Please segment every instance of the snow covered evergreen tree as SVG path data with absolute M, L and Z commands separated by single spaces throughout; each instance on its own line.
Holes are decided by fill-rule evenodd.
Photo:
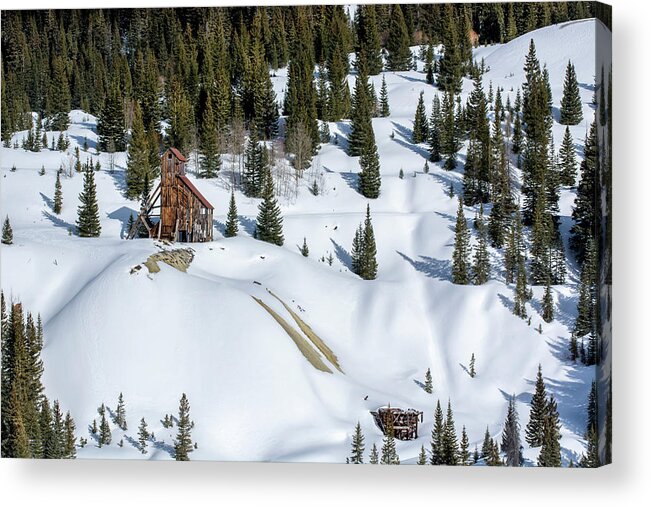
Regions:
M 522 448 L 520 437 L 520 428 L 517 411 L 515 405 L 515 394 L 509 400 L 506 419 L 503 427 L 501 449 L 506 455 L 506 466 L 520 467 L 523 463 Z
M 191 437 L 191 431 L 194 425 L 194 424 L 190 419 L 190 407 L 188 399 L 185 393 L 183 393 L 179 404 L 178 427 L 177 435 L 174 441 L 174 453 L 176 461 L 189 461 L 189 453 L 193 452 L 194 446 Z
M 235 200 L 234 191 L 232 191 L 231 194 L 227 216 L 224 235 L 227 237 L 233 237 L 237 235 L 239 227 L 238 224 L 238 214 Z
M 55 184 L 55 188 L 53 202 L 53 212 L 57 215 L 61 213 L 63 201 L 62 187 L 60 179 L 60 173 L 58 170 L 57 172 Z
M 428 124 L 424 102 L 424 92 L 421 91 L 418 101 L 413 126 L 412 141 L 415 145 L 423 142 L 428 139 Z
M 469 263 L 470 247 L 469 243 L 470 235 L 463 210 L 463 197 L 458 197 L 458 206 L 455 229 L 455 236 L 452 269 L 452 282 L 456 284 L 464 285 L 469 283 Z
M 255 237 L 260 240 L 280 246 L 284 244 L 283 227 L 283 220 L 279 205 L 275 195 L 273 180 L 271 173 L 267 166 L 265 173 L 262 197 L 263 200 L 258 207 L 259 210 L 256 221 Z
M 7 215 L 3 224 L 2 235 L 2 244 L 9 245 L 13 244 L 13 231 L 9 219 L 8 215 Z
M 84 174 L 83 189 L 79 196 L 80 204 L 78 208 L 78 218 L 76 223 L 79 236 L 84 237 L 99 237 L 101 229 L 95 182 L 94 181 L 94 171 L 91 169 L 87 169 Z
M 363 458 L 365 449 L 364 442 L 364 436 L 362 432 L 360 423 L 358 422 L 355 428 L 353 436 L 352 443 L 351 455 L 348 461 L 352 464 L 363 464 L 364 462 Z
M 547 399 L 546 390 L 543 378 L 541 365 L 539 365 L 534 392 L 531 401 L 530 417 L 525 429 L 525 439 L 531 447 L 541 447 L 544 437 L 545 419 L 548 414 Z
M 576 73 L 574 66 L 569 60 L 566 70 L 562 99 L 560 106 L 560 123 L 564 125 L 577 125 L 583 120 L 582 105 Z

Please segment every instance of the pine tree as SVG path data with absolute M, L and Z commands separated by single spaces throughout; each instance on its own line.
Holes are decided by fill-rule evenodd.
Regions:
M 426 80 L 427 84 L 434 85 L 435 80 L 434 79 L 435 68 L 434 57 L 434 49 L 431 41 L 427 46 L 424 57 L 425 67 Z
M 538 466 L 545 467 L 561 467 L 560 427 L 561 426 L 557 409 L 557 404 L 552 394 L 550 396 L 546 406 L 546 410 L 543 422 L 543 436 L 540 453 L 538 457 Z
M 444 464 L 444 451 L 445 425 L 439 399 L 437 403 L 434 415 L 434 423 L 432 428 L 430 448 L 430 465 L 440 465 Z
M 354 238 L 352 243 L 351 254 L 351 271 L 361 277 L 362 257 L 364 249 L 363 240 L 363 232 L 362 225 L 361 222 L 356 230 Z
M 599 171 L 599 157 L 596 122 L 592 122 L 585 142 L 584 159 L 580 165 L 581 176 L 572 213 L 574 224 L 571 229 L 570 246 L 575 253 L 578 262 L 582 263 L 586 255 L 586 249 L 589 239 L 595 237 L 595 222 L 597 214 L 595 200 L 597 180 L 597 175 Z
M 486 460 L 486 465 L 491 466 L 501 466 L 504 464 L 500 458 L 499 452 L 498 445 L 496 441 L 491 439 L 490 443 L 490 447 L 488 457 Z
M 71 101 L 69 83 L 65 66 L 65 62 L 62 56 L 55 56 L 52 61 L 52 67 L 51 78 L 48 83 L 48 113 L 50 126 L 51 130 L 64 131 L 68 128 L 70 105 Z
M 582 106 L 577 78 L 574 65 L 568 60 L 564 84 L 563 95 L 560 106 L 560 123 L 564 125 L 578 125 L 583 119 Z
M 355 82 L 352 100 L 351 119 L 351 132 L 348 141 L 348 154 L 351 156 L 360 156 L 367 143 L 368 138 L 372 135 L 374 143 L 374 134 L 371 120 L 373 107 L 370 87 L 368 83 L 368 78 L 365 66 L 360 66 Z
M 445 92 L 441 108 L 440 143 L 440 150 L 441 156 L 445 158 L 444 168 L 447 170 L 453 170 L 456 168 L 457 154 L 460 148 L 459 133 L 459 124 L 458 119 L 455 114 L 455 102 L 454 95 Z
M 94 172 L 91 170 L 85 170 L 84 177 L 83 189 L 79 196 L 80 203 L 78 210 L 77 228 L 79 236 L 84 237 L 99 237 L 101 229 L 97 199 L 96 188 L 94 180 Z
M 8 215 L 7 215 L 4 222 L 2 232 L 2 244 L 9 245 L 13 244 L 13 231 L 9 219 Z
M 506 455 L 506 465 L 516 467 L 521 466 L 523 461 L 522 452 L 522 448 L 520 438 L 520 428 L 517 411 L 515 407 L 515 394 L 509 400 L 507 414 L 502 435 L 501 449 Z
M 147 427 L 147 424 L 143 416 L 141 419 L 138 431 L 138 437 L 139 447 L 142 454 L 147 454 L 147 442 L 150 437 Z
M 450 466 L 454 466 L 458 464 L 458 458 L 459 452 L 454 422 L 453 414 L 450 401 L 448 401 L 447 413 L 444 428 L 442 443 L 442 450 L 443 464 Z
M 268 166 L 265 171 L 264 184 L 262 195 L 263 200 L 258 207 L 259 212 L 257 216 L 255 233 L 257 239 L 280 246 L 284 244 L 283 229 L 283 220 L 278 202 L 275 196 L 273 180 L 271 173 Z
M 470 463 L 469 442 L 467 434 L 465 424 L 462 428 L 462 434 L 460 444 L 459 458 L 458 460 L 460 465 L 465 466 L 469 465 Z
M 146 175 L 151 180 L 153 179 L 150 167 L 148 139 L 144 129 L 141 110 L 137 103 L 134 109 L 134 115 L 131 132 L 131 140 L 128 147 L 126 174 L 126 196 L 130 199 L 134 199 L 140 196 L 143 188 L 143 181 Z
M 118 85 L 114 83 L 106 98 L 105 102 L 97 121 L 98 149 L 105 152 L 122 151 L 126 150 L 126 139 L 124 109 Z
M 492 445 L 493 441 L 490 435 L 488 425 L 485 432 L 485 433 L 481 451 L 481 457 L 486 460 L 489 458 L 492 450 Z
M 111 432 L 109 424 L 106 415 L 106 409 L 104 404 L 102 404 L 99 410 L 100 417 L 99 434 L 99 447 L 102 447 L 104 445 L 110 445 L 111 441 Z
M 439 67 L 438 86 L 447 92 L 458 93 L 461 91 L 462 66 L 462 58 L 460 51 L 459 31 L 455 20 L 454 11 L 454 7 L 451 3 L 444 6 L 444 28 L 442 32 L 443 56 L 439 63 Z
M 390 114 L 389 99 L 385 77 L 383 74 L 382 79 L 382 83 L 380 91 L 380 104 L 379 117 L 388 117 Z
M 367 204 L 366 217 L 364 223 L 361 244 L 360 269 L 359 276 L 365 280 L 372 280 L 376 278 L 378 266 L 376 257 L 377 251 L 374 232 L 370 214 L 370 205 Z
M 185 393 L 183 393 L 179 405 L 178 426 L 178 430 L 176 438 L 174 441 L 174 452 L 176 461 L 189 461 L 189 454 L 195 449 L 191 438 L 191 431 L 194 425 L 191 421 L 189 412 L 190 408 L 189 402 Z
M 60 214 L 62 209 L 63 196 L 62 191 L 62 187 L 60 179 L 60 173 L 61 172 L 57 171 L 57 176 L 56 176 L 54 196 L 53 203 L 53 210 L 55 214 Z
M 541 447 L 544 437 L 545 422 L 548 412 L 546 391 L 542 373 L 541 365 L 539 365 L 535 388 L 531 401 L 531 407 L 529 421 L 526 426 L 525 431 L 525 439 L 531 447 Z
M 469 242 L 470 232 L 469 232 L 463 210 L 463 197 L 458 197 L 458 207 L 455 228 L 455 235 L 452 272 L 452 282 L 461 285 L 465 285 L 469 283 L 469 276 L 468 272 L 469 264 Z
M 238 214 L 235 200 L 234 191 L 232 191 L 231 194 L 227 216 L 225 230 L 224 234 L 226 238 L 236 236 L 238 232 Z
M 437 162 L 441 160 L 441 134 L 440 130 L 441 122 L 441 107 L 438 93 L 434 97 L 432 104 L 432 111 L 430 117 L 429 124 L 428 143 L 430 147 L 430 161 Z
M 566 128 L 559 152 L 559 166 L 561 177 L 561 183 L 567 186 L 571 186 L 575 185 L 576 177 L 576 154 L 573 139 L 568 126 Z
M 363 61 L 370 75 L 375 75 L 382 71 L 381 43 L 377 18 L 377 6 L 367 4 L 358 6 L 355 15 L 355 26 L 357 33 L 357 38 L 358 46 L 356 49 L 356 62 L 362 62 Z M 340 45 L 338 42 L 335 47 Z
M 243 179 L 244 192 L 249 197 L 261 197 L 264 184 L 264 176 L 267 169 L 268 161 L 266 155 L 266 148 L 263 144 L 259 142 L 257 126 L 253 121 L 250 125 L 249 137 L 245 154 L 244 172 Z
M 410 39 L 401 6 L 394 3 L 391 10 L 392 11 L 388 37 L 386 45 L 387 57 L 387 69 L 393 71 L 403 71 L 410 70 L 412 58 L 410 47 Z
M 124 431 L 127 431 L 127 426 L 125 409 L 123 396 L 121 391 L 118 398 L 118 402 L 115 415 L 115 422 L 118 427 Z
M 474 378 L 476 376 L 475 365 L 475 357 L 474 353 L 472 353 L 469 365 L 469 374 L 471 378 Z
M 400 460 L 396 449 L 392 419 L 389 416 L 385 437 L 384 437 L 381 451 L 380 464 L 387 465 L 400 465 Z
M 606 120 L 607 106 L 605 97 L 606 91 L 606 85 L 604 77 L 604 67 L 602 64 L 601 71 L 601 77 L 599 85 L 599 100 L 598 104 L 599 120 L 599 124 L 602 126 L 606 125 Z
M 413 126 L 412 141 L 415 145 L 421 143 L 427 140 L 428 136 L 428 123 L 425 110 L 424 99 L 423 100 L 424 94 L 421 90 L 418 101 Z
M 586 256 L 582 266 L 579 290 L 579 296 L 577 304 L 577 316 L 575 322 L 573 334 L 578 337 L 582 337 L 591 333 L 595 326 L 595 312 L 597 301 L 596 295 L 597 287 L 597 254 L 594 241 L 590 238 L 588 243 Z
M 63 458 L 68 459 L 72 459 L 76 458 L 76 449 L 75 424 L 69 412 L 67 412 L 65 418 L 64 423 L 65 439 L 64 441 Z
M 304 239 L 302 247 L 301 246 L 300 251 L 303 257 L 308 257 L 309 255 L 309 249 L 306 242 L 306 238 L 304 236 Z
M 371 128 L 363 142 L 360 160 L 359 187 L 360 193 L 365 197 L 371 199 L 379 198 L 381 182 L 379 159 L 374 134 Z
M 379 464 L 379 456 L 377 448 L 375 443 L 373 443 L 370 454 L 369 463 L 372 464 Z
M 421 445 L 421 447 L 418 458 L 417 463 L 419 465 L 426 465 L 427 463 L 427 458 L 425 449 L 423 445 Z
M 364 436 L 362 432 L 360 423 L 358 422 L 356 426 L 352 441 L 352 446 L 350 460 L 350 464 L 363 464 L 363 459 L 365 447 L 364 444 Z
M 425 376 L 424 390 L 428 393 L 431 394 L 433 391 L 433 385 L 431 372 L 429 367 L 426 371 Z
M 514 291 L 514 307 L 513 314 L 523 319 L 527 319 L 526 303 L 529 298 L 528 294 L 529 292 L 527 286 L 524 256 L 518 253 L 518 258 L 516 266 L 517 273 L 515 278 L 516 280 L 516 285 Z
M 206 101 L 201 122 L 201 126 L 199 138 L 199 151 L 201 156 L 200 163 L 199 177 L 204 178 L 215 178 L 221 168 L 221 156 L 219 152 L 219 145 L 218 126 L 213 111 L 211 96 L 207 94 Z
M 542 301 L 542 317 L 545 322 L 552 322 L 554 315 L 554 310 L 553 299 L 551 291 L 551 285 L 549 281 L 547 283 Z
M 490 273 L 490 263 L 487 244 L 487 232 L 483 217 L 483 206 L 481 206 L 481 210 L 477 220 L 477 227 L 479 239 L 477 247 L 475 251 L 474 262 L 472 267 L 473 275 L 473 283 L 476 285 L 482 285 L 488 281 Z

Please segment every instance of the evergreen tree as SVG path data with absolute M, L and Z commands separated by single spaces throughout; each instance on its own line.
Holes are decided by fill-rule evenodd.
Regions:
M 389 417 L 386 432 L 381 451 L 380 464 L 387 465 L 400 465 L 400 460 L 396 449 L 392 419 L 393 418 Z
M 189 461 L 189 454 L 195 449 L 191 438 L 191 431 L 194 425 L 194 424 L 190 419 L 190 407 L 189 402 L 185 393 L 183 393 L 179 404 L 178 427 L 177 435 L 174 441 L 174 452 L 176 461 Z
M 9 245 L 13 244 L 13 231 L 9 219 L 8 215 L 7 215 L 4 222 L 2 232 L 2 244 Z
M 54 196 L 53 203 L 53 210 L 56 215 L 60 214 L 62 209 L 63 194 L 62 193 L 62 187 L 60 179 L 60 173 L 61 172 L 57 171 L 57 176 L 56 176 Z
M 390 110 L 388 98 L 388 92 L 385 77 L 383 74 L 382 79 L 382 83 L 380 91 L 380 104 L 379 117 L 388 117 L 390 114 Z
M 124 431 L 127 431 L 127 426 L 125 409 L 123 396 L 121 391 L 118 398 L 118 402 L 115 415 L 115 422 L 118 427 Z
M 586 454 L 582 455 L 579 464 L 582 468 L 596 468 L 602 465 L 599 456 L 599 446 L 598 435 L 594 427 L 590 427 L 585 436 L 586 442 Z
M 111 88 L 97 121 L 98 147 L 98 151 L 124 151 L 126 148 L 126 139 L 124 109 L 118 85 L 114 83 Z
M 568 126 L 566 128 L 559 152 L 560 176 L 562 185 L 571 186 L 575 185 L 576 177 L 576 154 L 573 139 Z
M 193 147 L 194 125 L 191 102 L 186 90 L 179 81 L 179 79 L 174 77 L 170 83 L 169 90 L 167 96 L 167 106 L 169 118 L 169 128 L 167 132 L 169 146 L 175 147 L 182 153 L 189 153 Z
M 523 461 L 522 452 L 522 448 L 520 438 L 520 428 L 517 411 L 515 407 L 515 394 L 509 400 L 507 414 L 502 435 L 501 449 L 506 455 L 506 465 L 516 467 L 521 466 Z
M 352 243 L 351 254 L 351 268 L 352 272 L 360 276 L 362 271 L 362 257 L 364 249 L 363 240 L 363 230 L 361 222 L 357 229 Z
M 543 436 L 540 454 L 538 457 L 538 466 L 545 467 L 561 467 L 560 427 L 561 426 L 557 409 L 557 404 L 552 394 L 550 396 L 546 406 L 546 411 L 543 423 Z
M 393 71 L 403 71 L 410 70 L 412 58 L 410 47 L 410 39 L 401 6 L 394 3 L 391 10 L 391 19 L 386 47 L 387 55 L 387 69 Z
M 199 175 L 202 178 L 212 178 L 216 177 L 218 172 L 221 168 L 221 156 L 219 152 L 219 145 L 218 128 L 212 106 L 212 99 L 208 93 L 201 121 L 200 138 L 200 144 L 199 149 L 201 157 Z
M 425 94 L 421 91 L 417 105 L 413 126 L 412 141 L 415 145 L 421 143 L 428 139 L 428 123 L 426 115 L 423 96 Z
M 607 106 L 605 97 L 606 91 L 606 86 L 604 76 L 604 67 L 602 63 L 601 72 L 601 77 L 599 85 L 599 100 L 598 104 L 599 120 L 599 124 L 602 126 L 606 125 L 606 116 Z
M 597 212 L 595 200 L 599 159 L 596 122 L 592 122 L 585 142 L 584 159 L 580 165 L 580 180 L 572 214 L 574 224 L 571 229 L 570 242 L 571 249 L 575 252 L 578 262 L 582 263 L 586 255 L 586 250 L 589 238 L 595 238 L 595 228 Z
M 255 234 L 257 239 L 280 246 L 284 244 L 283 229 L 283 220 L 278 202 L 274 193 L 274 186 L 271 172 L 267 166 L 265 171 L 264 184 L 262 195 L 262 201 L 258 207 L 259 212 L 257 216 Z
M 460 148 L 459 133 L 459 123 L 455 113 L 455 102 L 454 95 L 445 92 L 441 108 L 441 125 L 439 129 L 440 133 L 440 153 L 445 159 L 444 169 L 449 170 L 453 170 L 456 168 L 457 154 Z
M 435 80 L 434 79 L 435 68 L 434 55 L 434 49 L 431 41 L 427 46 L 424 57 L 425 66 L 426 82 L 431 85 L 434 85 Z
M 597 254 L 594 241 L 590 238 L 588 242 L 586 257 L 582 266 L 580 283 L 579 288 L 579 296 L 577 304 L 577 315 L 573 333 L 578 337 L 582 337 L 591 333 L 595 326 L 595 312 L 597 301 Z
M 470 232 L 469 232 L 463 210 L 463 197 L 458 197 L 458 206 L 455 229 L 455 235 L 452 271 L 452 282 L 461 285 L 465 285 L 469 283 L 469 261 L 470 247 L 469 242 Z
M 237 235 L 238 231 L 238 214 L 235 200 L 234 191 L 232 191 L 230 199 L 226 222 L 225 231 L 224 233 L 225 237 L 233 237 Z
M 381 54 L 381 44 L 376 10 L 378 6 L 366 4 L 367 5 L 359 5 L 355 13 L 355 25 L 357 36 L 356 61 L 361 62 L 363 61 L 370 75 L 376 75 L 382 71 L 383 64 Z M 335 43 L 335 47 L 339 45 Z
M 465 424 L 462 428 L 462 434 L 460 442 L 459 460 L 458 460 L 460 465 L 465 466 L 469 465 L 470 463 L 469 442 L 465 426 Z
M 95 182 L 94 181 L 94 172 L 91 170 L 85 170 L 84 177 L 83 189 L 79 196 L 80 203 L 78 210 L 77 228 L 79 236 L 84 237 L 99 237 L 101 229 Z
M 300 249 L 302 256 L 307 257 L 309 256 L 309 249 L 306 242 L 306 238 L 304 236 L 304 239 L 302 247 Z
M 101 447 L 104 445 L 110 445 L 112 436 L 109 424 L 106 415 L 106 409 L 104 404 L 102 404 L 99 410 L 100 417 L 99 434 L 99 446 Z
M 488 281 L 490 273 L 490 263 L 487 244 L 487 232 L 483 217 L 483 206 L 481 206 L 481 210 L 477 220 L 477 227 L 479 239 L 477 247 L 475 251 L 474 260 L 472 268 L 473 276 L 473 283 L 476 285 L 482 285 Z
M 491 144 L 490 127 L 487 117 L 487 105 L 480 73 L 473 80 L 474 86 L 466 107 L 466 124 L 469 135 L 469 144 L 464 171 L 464 199 L 469 206 L 481 202 L 488 202 L 490 192 L 491 174 Z
M 258 133 L 258 129 L 253 121 L 250 126 L 250 132 L 245 157 L 243 181 L 244 191 L 247 196 L 252 197 L 262 197 L 264 182 L 264 176 L 267 169 L 268 160 L 266 156 L 266 148 L 263 144 L 259 142 Z
M 545 386 L 542 374 L 541 366 L 539 365 L 535 388 L 531 401 L 530 417 L 525 429 L 525 439 L 531 447 L 541 447 L 544 438 L 545 420 L 549 412 L 547 404 L 547 399 Z
M 379 159 L 374 135 L 372 127 L 363 143 L 360 160 L 359 191 L 365 197 L 371 199 L 379 198 L 381 182 Z
M 476 376 L 475 363 L 475 357 L 474 353 L 472 353 L 469 365 L 469 374 L 471 378 L 474 378 Z
M 51 78 L 49 82 L 47 105 L 50 126 L 51 130 L 62 131 L 67 130 L 69 123 L 69 115 L 71 98 L 70 93 L 69 83 L 65 66 L 65 62 L 62 56 L 55 56 L 52 60 L 52 65 Z
M 542 301 L 542 317 L 545 322 L 552 322 L 554 315 L 554 308 L 552 295 L 551 290 L 551 285 L 548 280 Z
M 64 424 L 65 437 L 64 441 L 63 458 L 68 459 L 72 459 L 76 458 L 76 449 L 75 424 L 69 412 L 67 412 L 65 417 Z
M 378 266 L 376 257 L 377 251 L 374 232 L 370 214 L 370 205 L 367 204 L 366 217 L 363 225 L 361 243 L 360 269 L 359 276 L 365 280 L 372 280 L 376 278 Z
M 434 415 L 434 423 L 432 428 L 430 448 L 430 465 L 440 465 L 444 464 L 444 449 L 445 427 L 442 410 L 440 405 L 440 401 L 437 400 L 437 403 Z
M 144 128 L 141 110 L 137 103 L 134 109 L 134 115 L 131 133 L 131 139 L 128 150 L 126 172 L 126 196 L 130 199 L 134 199 L 141 195 L 144 180 L 146 175 L 150 180 L 153 179 L 150 167 L 148 140 Z
M 364 436 L 362 432 L 360 423 L 358 422 L 356 426 L 352 441 L 352 446 L 350 460 L 349 460 L 351 464 L 363 464 L 363 457 L 365 448 L 364 443 Z
M 441 160 L 441 134 L 440 130 L 441 122 L 441 107 L 438 93 L 434 97 L 432 105 L 432 111 L 430 116 L 429 125 L 428 141 L 430 148 L 430 160 L 433 162 L 437 162 Z
M 527 286 L 524 256 L 519 253 L 516 266 L 516 285 L 514 291 L 514 309 L 513 311 L 515 315 L 523 319 L 527 319 L 526 302 L 529 298 L 528 294 L 529 292 Z
M 454 14 L 454 7 L 451 3 L 444 6 L 444 28 L 442 32 L 443 56 L 439 63 L 439 67 L 438 86 L 447 92 L 456 93 L 460 93 L 461 89 L 462 67 L 462 57 L 460 53 L 461 46 L 459 39 L 459 32 Z
M 353 93 L 351 116 L 351 132 L 348 141 L 348 154 L 351 156 L 357 156 L 361 154 L 369 136 L 374 136 L 371 118 L 372 118 L 372 98 L 365 67 L 361 66 L 358 70 Z
M 421 447 L 418 458 L 417 463 L 419 465 L 426 465 L 427 463 L 427 458 L 425 449 L 423 445 L 421 445 Z
M 459 452 L 454 422 L 453 414 L 450 401 L 448 401 L 447 413 L 444 427 L 442 443 L 442 450 L 443 464 L 450 466 L 454 466 L 458 464 L 458 458 Z
M 574 65 L 568 60 L 564 84 L 563 95 L 560 106 L 560 123 L 564 125 L 578 125 L 583 119 L 582 106 L 577 78 Z
M 139 447 L 142 454 L 147 454 L 147 442 L 150 436 L 144 416 L 141 420 L 138 431 L 138 437 Z
M 373 443 L 370 454 L 369 463 L 372 464 L 379 464 L 379 456 L 377 448 L 375 443 Z
M 431 394 L 433 391 L 433 385 L 431 372 L 429 367 L 426 371 L 425 376 L 424 390 L 428 393 Z
M 503 464 L 502 460 L 500 459 L 498 445 L 496 441 L 491 439 L 490 443 L 490 447 L 488 457 L 486 460 L 486 466 L 502 466 Z
M 489 432 L 489 429 L 487 425 L 485 433 L 481 451 L 481 457 L 486 460 L 489 458 L 492 451 L 492 446 L 493 442 Z

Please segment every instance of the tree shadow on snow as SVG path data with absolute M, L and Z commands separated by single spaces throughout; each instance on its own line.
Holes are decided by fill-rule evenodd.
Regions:
M 430 154 L 428 150 L 418 145 L 394 137 L 393 141 L 405 148 L 413 152 L 427 160 L 429 159 Z
M 330 240 L 334 247 L 334 251 L 336 256 L 340 262 L 344 265 L 350 270 L 352 271 L 352 257 L 344 248 L 331 238 Z
M 168 453 L 173 459 L 175 455 L 175 451 L 173 446 L 164 442 L 160 441 L 153 441 L 152 446 L 156 449 L 161 450 Z
M 356 192 L 359 192 L 358 183 L 359 185 L 359 177 L 358 173 L 348 172 L 339 173 L 341 177 L 344 181 L 350 188 Z
M 97 142 L 95 141 L 79 135 L 70 135 L 70 138 L 76 141 L 76 142 L 80 148 L 80 156 L 81 158 L 84 153 L 81 149 L 84 145 L 84 141 L 86 141 L 89 150 L 93 148 L 97 152 Z M 90 157 L 90 153 L 86 153 Z
M 52 211 L 54 207 L 54 203 L 53 200 L 41 192 L 39 192 L 40 195 L 47 207 L 48 206 Z
M 450 281 L 451 262 L 447 260 L 442 260 L 420 255 L 418 260 L 414 260 L 400 251 L 396 251 L 400 256 L 408 262 L 418 271 L 425 274 L 429 277 L 444 281 Z
M 113 179 L 114 185 L 119 192 L 124 198 L 126 195 L 126 191 L 127 187 L 126 182 L 125 171 L 120 169 L 116 163 L 114 170 L 112 171 L 107 170 L 106 173 Z
M 42 211 L 42 215 L 48 219 L 57 227 L 63 228 L 67 230 L 73 230 L 73 233 L 76 228 L 75 226 L 61 219 L 55 215 L 46 211 Z
M 223 223 L 215 219 L 213 221 L 213 227 L 217 229 L 223 237 L 224 236 L 225 236 L 226 225 Z
M 423 78 L 419 78 L 403 74 L 400 74 L 396 73 L 397 76 L 410 82 L 419 83 L 426 83 L 426 78 L 425 74 L 423 74 Z
M 238 219 L 244 231 L 253 237 L 255 232 L 256 226 L 256 222 L 255 220 L 245 216 L 239 216 Z
M 119 220 L 121 223 L 120 239 L 124 239 L 128 233 L 128 229 L 129 219 L 132 215 L 134 222 L 138 216 L 138 212 L 132 209 L 125 206 L 123 206 L 106 215 L 112 219 Z

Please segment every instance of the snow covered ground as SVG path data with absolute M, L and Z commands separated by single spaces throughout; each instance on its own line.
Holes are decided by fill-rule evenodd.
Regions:
M 491 250 L 493 280 L 482 286 L 454 286 L 450 280 L 454 219 L 458 202 L 446 195 L 450 183 L 460 192 L 464 149 L 456 172 L 447 172 L 432 163 L 429 175 L 423 172 L 428 146 L 411 144 L 411 128 L 419 92 L 424 91 L 428 115 L 436 88 L 426 84 L 423 72 L 385 72 L 392 116 L 373 120 L 382 169 L 381 197 L 370 202 L 378 250 L 378 280 L 364 282 L 350 272 L 350 248 L 355 229 L 363 218 L 367 201 L 355 190 L 358 159 L 345 155 L 348 121 L 330 124 L 340 143 L 324 145 L 313 162 L 323 170 L 324 193 L 314 197 L 305 178 L 296 199 L 282 200 L 285 245 L 279 248 L 251 238 L 259 201 L 236 192 L 241 234 L 229 240 L 222 237 L 229 198 L 228 161 L 220 179 L 193 181 L 215 207 L 215 242 L 190 245 L 197 253 L 186 274 L 162 263 L 160 273 L 130 270 L 162 247 L 151 240 L 124 241 L 127 221 L 140 205 L 123 197 L 125 153 L 115 154 L 116 170 L 110 174 L 108 154 L 96 155 L 95 117 L 81 111 L 71 112 L 70 149 L 66 154 L 44 150 L 39 153 L 1 148 L 1 216 L 9 215 L 14 231 L 14 246 L 2 246 L 2 287 L 7 297 L 20 299 L 28 310 L 41 313 L 45 327 L 44 382 L 49 399 L 57 398 L 76 420 L 78 436 L 88 438 L 89 444 L 77 452 L 80 458 L 170 459 L 176 428 L 164 429 L 161 420 L 166 413 L 176 414 L 181 393 L 187 393 L 195 426 L 192 436 L 199 446 L 190 459 L 344 462 L 355 423 L 361 422 L 368 449 L 383 438 L 369 411 L 386 404 L 425 412 L 418 440 L 396 443 L 402 463 L 414 463 L 422 443 L 427 449 L 436 400 L 452 402 L 458 434 L 465 424 L 472 446 L 481 445 L 486 427 L 495 438 L 501 433 L 509 395 L 515 394 L 522 427 L 526 425 L 537 366 L 541 364 L 547 387 L 557 400 L 562 426 L 564 464 L 582 454 L 586 399 L 595 370 L 567 361 L 568 340 L 575 313 L 578 271 L 571 261 L 567 285 L 553 287 L 556 309 L 555 321 L 547 325 L 540 316 L 542 287 L 534 287 L 530 325 L 511 314 L 513 288 L 503 283 L 501 253 Z M 584 123 L 570 129 L 581 157 L 586 130 L 595 112 L 591 104 L 595 78 L 594 32 L 605 29 L 599 21 L 587 20 L 543 28 L 505 44 L 477 48 L 474 53 L 490 67 L 483 85 L 503 86 L 512 103 L 524 78 L 522 69 L 531 37 L 535 41 L 538 57 L 549 69 L 556 121 L 568 58 L 575 64 L 584 106 Z M 87 137 L 90 152 L 81 155 L 102 162 L 102 171 L 96 174 L 102 229 L 99 239 L 82 239 L 73 234 L 82 176 L 63 177 L 63 211 L 58 217 L 51 210 L 56 170 L 68 165 L 75 146 L 82 146 Z M 314 369 L 270 314 L 251 297 L 259 298 L 292 325 L 292 316 L 266 289 L 281 297 L 337 355 L 342 372 L 326 373 Z M 113 426 L 113 444 L 99 449 L 87 431 L 102 401 L 114 410 L 119 392 L 125 393 L 128 431 Z M 144 416 L 157 440 L 144 457 L 135 447 L 139 419 Z M 564 188 L 561 199 L 562 231 L 568 234 L 574 192 Z M 418 384 L 431 367 L 435 393 L 427 394 Z M 280 100 L 287 80 L 282 70 L 272 79 Z M 471 379 L 465 369 L 474 352 L 478 377 Z M 565 127 L 554 123 L 555 145 L 559 147 Z M 306 236 L 311 255 L 306 260 L 298 250 Z M 464 78 L 463 103 L 473 84 Z M 526 450 L 525 457 L 534 463 L 538 450 Z M 319 260 L 333 253 L 333 266 Z M 371 77 L 378 92 L 383 77 Z M 469 220 L 477 210 L 466 207 Z

